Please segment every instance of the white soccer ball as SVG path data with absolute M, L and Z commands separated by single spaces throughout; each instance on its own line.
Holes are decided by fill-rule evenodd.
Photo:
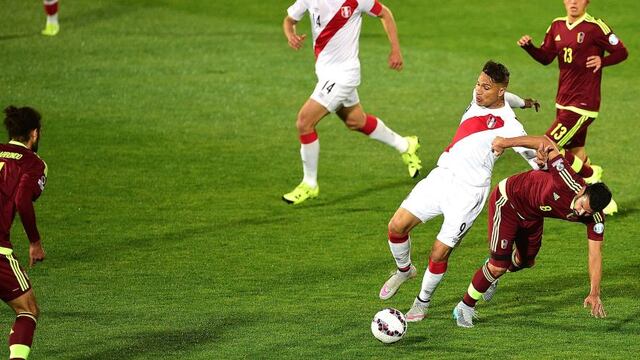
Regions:
M 386 308 L 375 314 L 371 324 L 371 330 L 375 338 L 386 344 L 397 342 L 405 335 L 407 328 L 407 323 L 403 313 L 396 309 L 390 308 Z

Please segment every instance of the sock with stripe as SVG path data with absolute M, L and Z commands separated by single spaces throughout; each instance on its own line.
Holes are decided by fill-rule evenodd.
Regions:
M 491 285 L 497 278 L 490 272 L 486 263 L 475 273 L 475 274 L 463 298 L 463 302 L 470 307 L 474 307 L 476 303 L 488 289 Z
M 411 240 L 409 234 L 397 234 L 390 232 L 388 234 L 388 243 L 392 254 L 394 258 L 399 271 L 405 272 L 409 270 L 411 266 L 411 260 L 410 256 L 411 248 Z
M 448 263 L 447 261 L 441 262 L 435 262 L 429 259 L 429 264 L 427 270 L 424 275 L 421 287 L 421 291 L 417 298 L 423 302 L 428 302 L 431 298 L 437 287 L 443 278 L 446 272 Z
M 300 136 L 301 147 L 300 152 L 303 165 L 303 171 L 304 175 L 303 182 L 304 182 L 313 188 L 317 187 L 317 177 L 320 147 L 317 132 L 314 132 Z
M 588 166 L 588 159 L 584 162 L 579 158 L 574 155 L 571 151 L 566 150 L 562 149 L 561 152 L 566 160 L 571 166 L 574 171 L 580 176 L 584 178 L 592 177 L 593 173 L 593 170 L 589 164 Z
M 58 24 L 58 0 L 44 0 L 43 2 L 44 6 L 44 9 L 47 16 L 47 23 L 56 24 Z
M 371 114 L 367 114 L 365 124 L 359 131 L 367 135 L 371 138 L 386 144 L 395 148 L 398 152 L 403 153 L 407 151 L 409 146 L 408 141 L 403 137 L 396 133 L 385 125 L 383 121 Z
M 10 333 L 9 339 L 10 359 L 27 359 L 30 351 L 37 322 L 34 314 L 27 312 L 20 312 L 17 316 Z

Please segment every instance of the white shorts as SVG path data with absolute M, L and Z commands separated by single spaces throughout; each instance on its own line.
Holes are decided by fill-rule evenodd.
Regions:
M 350 107 L 360 103 L 357 91 L 357 86 L 348 86 L 342 85 L 331 80 L 321 79 L 317 84 L 310 98 L 321 104 L 323 106 L 330 112 L 335 112 L 343 107 Z
M 469 185 L 457 179 L 451 171 L 447 169 L 436 167 L 430 172 L 428 176 L 419 182 L 403 202 L 400 207 L 408 211 L 421 220 L 423 223 L 441 214 L 445 217 L 440 231 L 437 235 L 437 239 L 448 246 L 453 248 L 460 242 L 482 210 L 489 193 L 489 187 L 477 187 Z

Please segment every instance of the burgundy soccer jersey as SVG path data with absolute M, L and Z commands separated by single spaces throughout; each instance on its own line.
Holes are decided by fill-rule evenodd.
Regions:
M 581 18 L 572 24 L 568 23 L 567 17 L 558 18 L 553 21 L 546 34 L 541 48 L 535 48 L 532 44 L 523 48 L 535 59 L 545 65 L 551 63 L 557 56 L 560 72 L 556 102 L 560 106 L 571 106 L 579 109 L 598 112 L 600 104 L 600 92 L 602 69 L 594 73 L 594 68 L 586 68 L 588 56 L 600 56 L 602 60 L 602 67 L 616 64 L 627 58 L 627 51 L 623 44 L 606 24 L 602 20 L 593 18 L 590 14 L 586 14 Z M 611 54 L 604 58 L 605 51 Z
M 12 223 L 16 213 L 19 213 L 26 233 L 30 242 L 35 242 L 41 239 L 36 224 L 35 212 L 32 204 L 40 195 L 44 188 L 46 181 L 46 165 L 34 152 L 17 142 L 12 141 L 8 144 L 0 144 L 0 247 L 12 248 L 9 235 Z
M 587 227 L 588 240 L 603 241 L 604 231 L 604 214 L 599 212 L 589 216 L 576 216 L 571 208 L 574 197 L 585 185 L 584 180 L 573 171 L 570 166 L 562 156 L 559 155 L 548 161 L 548 171 L 530 171 L 509 177 L 506 183 L 506 195 L 514 209 L 523 220 L 532 220 L 541 219 L 545 217 L 556 218 L 574 222 L 583 222 Z

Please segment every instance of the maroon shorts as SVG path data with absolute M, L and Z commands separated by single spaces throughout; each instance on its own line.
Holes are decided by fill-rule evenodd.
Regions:
M 31 284 L 25 271 L 20 266 L 17 260 L 12 254 L 6 255 L 0 253 L 0 298 L 5 302 L 10 301 L 26 293 L 31 288 Z
M 535 258 L 541 246 L 543 227 L 543 219 L 533 220 L 523 220 L 514 209 L 511 204 L 506 198 L 502 196 L 497 186 L 492 192 L 489 199 L 488 224 L 488 229 L 490 252 L 490 258 L 489 262 L 493 265 L 502 268 L 508 268 L 512 261 L 513 247 L 515 243 L 521 267 L 531 267 L 535 262 Z
M 545 134 L 557 143 L 559 147 L 569 149 L 577 147 L 584 147 L 586 143 L 587 130 L 589 125 L 596 119 L 585 115 L 581 115 L 569 110 L 557 109 L 556 118 L 554 122 L 550 127 Z

